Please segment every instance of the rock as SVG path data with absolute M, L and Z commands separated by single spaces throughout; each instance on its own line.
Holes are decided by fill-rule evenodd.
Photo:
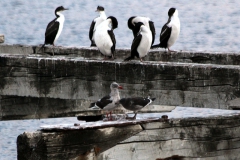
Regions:
M 1 35 L 0 33 L 0 43 L 4 43 L 4 35 Z

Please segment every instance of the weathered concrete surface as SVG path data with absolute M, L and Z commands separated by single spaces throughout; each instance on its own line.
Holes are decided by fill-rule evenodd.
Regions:
M 77 115 L 81 109 L 81 106 L 84 106 L 89 105 L 89 101 L 85 100 L 75 99 L 77 100 L 53 98 L 36 97 L 32 97 L 10 96 L 1 96 L 0 99 L 1 102 L 0 105 L 1 112 L 0 117 L 1 120 L 25 119 L 37 119 L 44 118 L 65 117 L 73 117 Z
M 84 159 L 93 158 L 95 154 L 98 154 L 114 146 L 118 143 L 136 134 L 142 130 L 141 126 L 137 124 L 137 125 L 114 127 L 95 129 L 75 130 L 55 131 L 26 132 L 18 136 L 17 140 L 18 160 L 29 160 L 42 159 L 47 160 L 72 159 L 78 157 Z
M 189 160 L 193 160 L 197 159 L 204 160 L 227 159 L 239 159 L 240 143 L 240 112 L 209 109 L 199 108 L 179 107 L 176 111 L 168 113 L 162 113 L 162 115 L 168 115 L 169 119 L 161 118 L 155 114 L 142 115 L 133 121 L 128 121 L 123 119 L 118 121 L 104 122 L 90 122 L 92 123 L 79 122 L 79 124 L 58 124 L 42 126 L 40 131 L 34 132 L 27 132 L 19 135 L 17 141 L 18 157 L 20 160 L 33 158 L 37 159 L 41 158 L 46 159 L 57 159 L 60 157 L 67 159 L 102 160 L 120 160 L 124 159 L 131 160 L 163 159 L 168 157 L 177 156 Z M 173 118 L 179 116 L 182 112 L 186 113 L 183 118 Z
M 147 61 L 141 64 L 138 60 L 130 62 L 123 62 L 122 59 L 129 55 L 130 51 L 126 49 L 117 50 L 116 55 L 117 59 L 113 61 L 102 61 L 102 57 L 96 48 L 54 48 L 61 55 L 55 56 L 51 56 L 47 54 L 36 54 L 40 46 L 0 45 L 0 102 L 1 112 L 0 119 L 9 119 L 9 117 L 24 118 L 33 118 L 67 116 L 72 116 L 78 112 L 86 109 L 90 102 L 95 101 L 109 93 L 109 86 L 114 80 L 125 87 L 121 92 L 121 97 L 136 96 L 151 96 L 157 98 L 154 104 L 176 106 L 182 106 L 205 107 L 225 109 L 231 108 L 232 101 L 240 97 L 239 85 L 239 81 L 240 66 L 238 65 L 239 53 L 197 53 L 189 52 L 167 53 L 156 51 L 152 51 L 146 59 L 154 59 L 154 61 Z M 45 51 L 51 53 L 51 48 L 47 47 Z M 210 64 L 191 63 L 194 61 L 204 63 L 212 63 Z M 18 113 L 17 108 L 24 111 Z M 234 102 L 234 108 L 237 108 Z
M 135 160 L 158 159 L 156 158 L 162 159 L 176 155 L 183 157 L 188 160 L 193 160 L 197 159 L 201 160 L 232 159 L 240 159 L 240 140 L 239 136 L 240 132 L 239 119 L 239 115 L 230 119 L 220 118 L 204 120 L 202 119 L 192 119 L 175 121 L 171 121 L 169 125 L 164 125 L 160 122 L 156 122 L 153 124 L 145 124 L 145 130 L 130 138 L 120 143 L 116 146 L 110 149 L 99 155 L 99 159 L 106 160 L 115 160 L 128 159 Z
M 240 52 L 235 53 L 231 52 L 227 53 L 223 52 L 208 52 L 204 51 L 200 52 L 186 51 L 173 52 L 169 53 L 163 51 L 163 49 L 153 49 L 155 50 L 150 50 L 149 54 L 145 58 L 146 61 L 151 61 L 174 62 L 179 62 L 194 63 L 211 64 L 234 65 L 239 65 L 240 63 Z M 55 54 L 56 55 L 64 55 L 69 56 L 89 58 L 94 59 L 99 58 L 103 58 L 99 51 L 94 47 L 79 47 L 81 48 L 73 47 L 55 47 L 47 46 L 46 45 L 44 54 L 48 54 L 52 55 L 52 48 L 54 48 Z M 32 54 L 42 54 L 41 49 L 39 52 L 40 46 L 15 45 L 9 45 L 3 44 L 5 45 L 0 45 L 0 54 L 2 53 L 21 54 L 27 55 Z M 130 50 L 128 49 L 116 49 L 116 58 L 121 60 L 129 56 L 130 54 Z

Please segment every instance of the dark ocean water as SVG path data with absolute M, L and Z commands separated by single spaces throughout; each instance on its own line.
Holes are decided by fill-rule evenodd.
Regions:
M 117 48 L 130 48 L 132 40 L 132 34 L 127 26 L 127 21 L 129 17 L 137 15 L 150 17 L 155 24 L 157 34 L 155 43 L 159 41 L 159 34 L 162 26 L 167 20 L 167 12 L 170 7 L 176 7 L 179 11 L 179 16 L 181 23 L 181 29 L 180 36 L 176 43 L 171 49 L 177 50 L 200 51 L 240 52 L 240 44 L 239 40 L 240 34 L 240 0 L 204 0 L 200 1 L 196 0 L 188 1 L 190 0 L 173 1 L 163 0 L 159 1 L 133 0 L 110 1 L 106 0 L 99 1 L 93 0 L 84 1 L 78 0 L 59 0 L 45 1 L 33 0 L 29 1 L 23 0 L 0 0 L 0 34 L 5 34 L 5 44 L 17 44 L 38 45 L 43 43 L 46 25 L 54 18 L 54 11 L 56 7 L 62 5 L 70 9 L 64 12 L 65 18 L 65 23 L 62 34 L 55 45 L 68 46 L 89 46 L 90 42 L 88 38 L 89 27 L 93 18 L 97 16 L 95 11 L 98 4 L 105 7 L 107 16 L 115 16 L 118 20 L 119 26 L 115 31 L 117 42 Z M 33 131 L 39 129 L 40 126 L 46 124 L 69 123 L 77 122 L 77 118 L 59 118 L 57 119 L 29 120 L 19 121 L 0 121 L 0 160 L 11 160 L 16 159 L 17 154 L 16 147 L 16 140 L 17 136 L 25 131 Z

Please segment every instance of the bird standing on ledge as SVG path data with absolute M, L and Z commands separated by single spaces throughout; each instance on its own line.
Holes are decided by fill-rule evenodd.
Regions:
M 97 26 L 101 23 L 107 19 L 104 9 L 104 7 L 100 6 L 98 6 L 96 12 L 100 13 L 99 14 L 99 17 L 96 18 L 92 21 L 89 32 L 89 38 L 91 42 L 90 48 L 91 47 L 97 46 L 96 45 L 94 39 L 94 33 L 96 29 Z
M 137 35 L 134 39 L 132 43 L 131 49 L 131 53 L 130 57 L 127 58 L 123 61 L 128 61 L 134 59 L 135 56 L 141 59 L 140 60 L 142 63 L 142 58 L 146 56 L 148 53 L 150 49 L 152 42 L 152 33 L 149 28 L 145 26 L 142 22 L 137 22 L 139 23 L 135 24 L 135 30 L 137 30 L 140 32 Z
M 101 53 L 102 54 L 105 56 L 105 60 L 110 58 L 114 59 L 115 49 L 116 45 L 116 41 L 115 36 L 113 30 L 117 28 L 118 26 L 118 22 L 116 18 L 112 16 L 109 16 L 107 19 L 97 26 L 94 34 L 94 38 L 96 45 Z
M 112 118 L 111 115 L 111 111 L 117 107 L 119 106 L 119 102 L 120 98 L 119 91 L 118 89 L 123 89 L 123 87 L 118 84 L 119 83 L 113 82 L 110 86 L 111 92 L 110 94 L 100 99 L 96 102 L 90 104 L 89 108 L 94 109 L 100 109 L 110 111 L 110 119 Z M 107 112 L 107 117 L 109 120 L 108 114 Z
M 56 8 L 55 12 L 56 18 L 50 22 L 49 23 L 47 26 L 45 33 L 45 41 L 43 45 L 40 49 L 43 49 L 45 45 L 49 44 L 55 46 L 55 44 L 54 44 L 59 37 L 62 31 L 65 19 L 64 15 L 61 12 L 65 10 L 69 10 L 68 9 L 63 7 L 64 6 L 60 6 Z M 54 56 L 54 52 L 52 49 L 53 54 Z
M 153 45 L 155 38 L 155 29 L 154 22 L 149 19 L 151 18 L 138 16 L 132 16 L 134 17 L 130 17 L 128 20 L 128 28 L 132 30 L 134 37 L 135 38 L 139 32 L 140 31 L 136 29 L 135 24 L 139 23 L 137 22 L 142 22 L 143 24 L 149 28 L 152 34 L 152 44 L 150 45 Z
M 169 18 L 167 22 L 162 28 L 160 35 L 160 44 L 154 45 L 151 48 L 151 49 L 161 47 L 166 49 L 167 47 L 169 52 L 175 52 L 169 49 L 176 41 L 179 35 L 180 31 L 180 21 L 178 17 L 178 10 L 175 8 L 170 8 L 168 12 L 168 14 Z
M 152 98 L 148 97 L 148 98 L 139 97 L 136 97 L 132 98 L 123 98 L 119 100 L 119 102 L 125 109 L 129 110 L 134 111 L 135 114 L 134 117 L 126 117 L 129 119 L 136 119 L 136 116 L 138 111 L 152 103 L 156 98 Z

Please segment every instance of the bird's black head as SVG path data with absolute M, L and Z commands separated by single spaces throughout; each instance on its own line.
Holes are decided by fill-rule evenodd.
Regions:
M 144 25 L 142 22 L 137 22 L 139 23 L 133 23 L 135 24 L 134 29 L 134 33 L 135 31 L 137 35 L 140 31 L 141 26 Z
M 138 29 L 139 30 L 142 25 L 145 25 L 141 22 L 137 22 L 136 24 L 135 22 L 135 29 Z
M 113 30 L 118 27 L 118 22 L 116 18 L 112 16 L 110 16 L 106 19 L 111 19 L 112 23 L 112 28 Z
M 171 17 L 175 12 L 176 8 L 170 8 L 168 12 L 168 16 Z
M 96 11 L 104 11 L 104 7 L 100 6 L 98 6 Z
M 64 6 L 60 6 L 56 8 L 55 13 L 58 12 L 65 11 L 63 10 L 67 10 L 69 9 L 62 7 Z
M 137 16 L 133 16 L 132 18 L 131 16 L 128 20 L 128 25 L 129 29 L 132 29 L 130 30 L 134 29 L 134 23 L 133 25 L 132 20 Z

